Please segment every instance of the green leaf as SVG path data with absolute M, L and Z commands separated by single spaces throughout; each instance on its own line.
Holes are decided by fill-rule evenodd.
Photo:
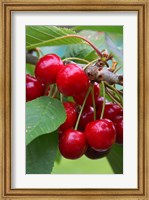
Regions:
M 59 100 L 51 98 L 46 96 L 42 96 L 42 97 L 36 99 L 32 101 L 26 103 L 26 144 L 28 144 L 33 140 L 39 136 L 43 134 L 49 133 L 54 131 L 65 121 L 66 117 L 65 109 L 64 108 L 62 104 Z
M 78 34 L 89 39 L 100 51 L 107 49 L 109 54 L 111 52 L 117 62 L 118 60 L 118 67 L 123 65 L 123 36 L 122 34 L 112 33 L 99 32 L 93 31 L 88 31 L 84 30 L 78 33 Z M 77 57 L 82 58 L 86 60 L 91 61 L 97 58 L 99 58 L 98 57 L 95 51 L 88 45 L 84 46 L 84 45 L 77 44 L 79 45 L 68 45 L 65 50 L 65 52 L 66 52 L 64 56 L 65 58 L 70 57 Z M 111 67 L 111 62 L 110 65 Z
M 123 174 L 123 145 L 116 144 L 114 145 L 113 145 L 110 152 L 107 157 L 108 160 L 116 175 L 117 174 Z
M 123 48 L 123 41 L 121 38 L 122 43 L 121 41 L 121 46 L 116 45 L 116 40 L 115 40 L 110 36 L 112 35 L 106 34 L 105 35 L 105 41 L 106 47 L 111 54 L 112 52 L 112 54 L 117 62 L 119 63 L 119 66 L 122 66 L 123 62 L 123 50 L 122 52 Z
M 123 32 L 123 26 L 77 26 L 73 28 L 72 29 L 76 31 L 85 30 L 89 30 L 103 32 L 109 32 L 118 33 L 122 34 Z
M 83 43 L 82 39 L 77 38 L 73 37 L 67 37 L 67 36 L 76 34 L 76 32 L 70 29 L 64 28 L 59 28 L 55 26 L 26 26 L 26 48 L 28 49 L 32 49 L 36 47 L 47 46 L 64 45 L 70 44 Z
M 68 47 L 67 47 L 65 52 L 66 52 L 64 56 L 64 58 L 73 57 L 83 58 L 84 59 L 88 61 L 91 61 L 99 57 L 98 56 L 96 53 L 90 46 L 86 47 L 83 46 L 79 44 L 77 45 L 68 45 Z M 73 61 L 75 62 L 81 63 L 85 64 L 84 63 L 76 60 Z
M 29 174 L 50 174 L 52 170 L 56 156 L 58 139 L 58 136 L 56 132 L 53 133 L 47 134 L 46 134 L 39 137 L 34 140 L 28 145 L 27 144 L 26 155 L 26 173 Z
M 89 45 L 75 44 L 73 45 L 68 45 L 65 50 L 65 54 L 64 56 L 65 58 L 70 57 L 75 57 L 82 58 L 86 60 L 91 61 L 97 58 L 98 58 L 98 56 L 94 49 Z M 104 48 L 104 35 L 97 32 L 91 31 L 80 31 L 78 35 L 82 36 L 87 39 L 91 41 L 97 48 L 98 46 L 100 50 Z

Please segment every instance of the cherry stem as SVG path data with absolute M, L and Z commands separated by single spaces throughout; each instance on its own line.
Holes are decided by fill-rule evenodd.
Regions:
M 113 91 L 106 87 L 106 91 L 117 101 L 120 103 L 121 103 L 120 99 L 118 97 L 114 95 L 116 93 L 113 93 Z
M 124 108 L 122 106 L 115 98 L 111 93 L 110 91 L 106 89 L 107 95 L 118 105 L 122 108 Z
M 102 82 L 103 94 L 104 100 L 103 101 L 102 110 L 100 118 L 101 120 L 103 118 L 105 107 L 105 84 L 102 80 L 101 84 Z
M 54 91 L 52 95 L 52 98 L 54 98 L 57 93 L 58 89 L 57 91 L 57 86 L 55 84 L 55 88 Z
M 98 49 L 92 42 L 81 36 L 77 35 L 69 35 L 66 37 L 72 37 L 79 38 L 85 41 L 95 50 L 97 54 L 101 57 L 104 56 L 102 54 Z
M 64 94 L 60 93 L 60 100 L 62 104 L 63 102 L 63 95 Z
M 116 90 L 122 95 L 123 97 L 123 91 L 119 90 Z
M 92 90 L 91 88 L 92 101 L 94 110 L 94 120 L 96 120 L 96 107 L 94 93 L 94 84 L 92 82 L 91 86 Z
M 54 85 L 53 83 L 50 87 L 50 91 L 48 96 L 52 96 Z
M 117 73 L 121 68 L 122 70 L 122 67 L 118 67 L 120 68 L 115 69 L 113 73 Z
M 42 51 L 39 47 L 37 47 L 32 50 L 35 51 L 37 54 L 38 59 L 40 59 L 40 57 L 44 55 Z
M 96 59 L 90 62 L 86 65 L 83 67 L 83 71 L 84 70 L 92 64 L 96 62 L 98 59 Z
M 87 63 L 88 63 L 90 62 L 86 60 L 81 58 L 73 57 L 68 57 L 70 58 L 66 58 L 62 60 L 63 62 L 69 60 L 76 60 L 81 61 Z
M 117 90 L 117 89 L 110 85 L 106 82 L 105 81 L 105 85 L 109 88 L 114 92 L 115 92 L 120 100 L 121 104 L 123 104 L 123 100 L 121 96 Z
M 83 103 L 81 107 L 81 109 L 78 116 L 75 127 L 75 130 L 77 130 L 80 119 L 82 113 L 86 103 L 88 96 L 91 91 L 92 88 L 90 86 L 89 88 L 84 99 Z
M 49 89 L 49 85 L 51 84 L 46 84 L 45 88 L 44 95 L 46 95 Z

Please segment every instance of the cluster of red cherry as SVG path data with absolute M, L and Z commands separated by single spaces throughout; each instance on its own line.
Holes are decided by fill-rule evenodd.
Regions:
M 109 152 L 112 146 L 116 142 L 122 145 L 123 141 L 123 112 L 122 108 L 118 105 L 111 102 L 107 102 L 107 100 L 100 96 L 100 89 L 99 84 L 95 82 L 91 83 L 83 69 L 76 64 L 72 63 L 64 64 L 58 56 L 54 54 L 49 54 L 44 56 L 37 62 L 35 70 L 35 77 L 29 76 L 31 75 L 26 75 L 26 101 L 29 101 L 44 95 L 48 95 L 50 89 L 49 84 L 56 84 L 59 92 L 66 96 L 72 96 L 75 102 L 67 102 L 69 101 L 63 103 L 66 113 L 66 120 L 59 128 L 59 149 L 62 155 L 66 158 L 71 159 L 75 159 L 79 158 L 84 154 L 89 158 L 93 159 L 97 159 L 106 156 Z M 104 112 L 102 119 L 100 119 L 102 111 L 104 100 L 105 102 Z M 92 84 L 93 94 L 90 89 Z M 94 109 L 96 106 L 96 117 Z M 93 95 L 94 97 L 94 108 L 93 105 Z M 48 90 L 46 89 L 48 85 Z

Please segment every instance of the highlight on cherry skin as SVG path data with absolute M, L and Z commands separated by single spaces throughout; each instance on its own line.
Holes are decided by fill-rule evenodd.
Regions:
M 39 59 L 39 60 L 36 65 L 35 74 L 36 78 L 40 81 L 41 81 L 46 84 L 51 84 L 56 82 L 56 79 L 59 72 L 64 66 L 62 61 L 58 55 L 54 54 L 48 54 L 46 55 Z
M 59 140 L 59 149 L 61 153 L 65 158 L 72 159 L 76 159 L 81 157 L 86 151 L 87 147 L 87 143 L 85 135 L 83 132 L 78 131 L 71 129 L 67 129 L 69 130 L 64 131 L 61 136 Z
M 57 76 L 57 78 L 56 83 L 58 88 L 60 92 L 66 96 L 71 96 L 78 95 L 83 92 L 87 90 L 88 90 L 89 86 L 89 80 L 87 76 L 83 70 L 82 68 L 75 64 L 68 64 L 63 68 L 61 69 Z

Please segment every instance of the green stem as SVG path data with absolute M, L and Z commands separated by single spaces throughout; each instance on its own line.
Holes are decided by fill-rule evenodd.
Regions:
M 50 87 L 50 91 L 48 96 L 52 96 L 54 85 L 53 83 Z
M 94 93 L 94 83 L 92 83 L 91 86 L 92 89 L 91 90 L 92 99 L 94 111 L 94 120 L 96 120 L 96 107 Z
M 92 61 L 83 67 L 83 71 L 84 70 L 89 66 L 97 61 L 99 59 L 96 59 Z
M 58 90 L 57 91 L 57 86 L 55 84 L 55 88 L 54 91 L 52 95 L 52 98 L 54 98 Z
M 105 95 L 105 84 L 102 80 L 101 84 L 102 82 L 103 91 L 103 95 L 104 99 L 102 107 L 102 110 L 100 118 L 101 120 L 103 118 L 105 107 L 105 98 L 106 100 Z
M 63 62 L 69 60 L 76 60 L 81 61 L 87 63 L 88 63 L 90 62 L 86 60 L 81 58 L 73 57 L 68 57 L 70 58 L 66 58 L 62 60 Z
M 60 100 L 62 104 L 63 102 L 63 95 L 64 94 L 60 93 Z
M 123 91 L 119 90 L 116 90 L 122 95 L 123 97 Z
M 39 59 L 44 55 L 42 51 L 39 47 L 37 47 L 32 50 L 35 51 L 37 54 L 38 59 Z
M 89 94 L 90 93 L 92 88 L 90 86 L 89 88 L 84 99 L 80 112 L 78 116 L 77 121 L 75 126 L 75 130 L 77 130 L 80 119 L 82 113 L 85 105 L 86 103 L 87 98 Z
M 87 42 L 96 52 L 101 58 L 102 56 L 102 54 L 94 44 L 90 41 L 83 37 L 79 35 L 68 35 L 68 37 L 74 37 L 79 38 Z
M 115 73 L 119 71 L 122 67 L 120 67 L 114 70 L 116 71 L 112 72 Z
M 44 94 L 46 95 L 49 89 L 50 84 L 46 84 Z
M 117 101 L 113 95 L 106 89 L 107 95 L 118 105 L 122 108 L 123 108 L 121 104 Z
M 109 88 L 116 93 L 120 100 L 121 104 L 123 104 L 123 100 L 121 96 L 117 90 L 117 89 L 110 85 L 106 82 L 105 81 L 105 85 Z
M 120 99 L 116 96 L 114 94 L 116 93 L 111 93 L 114 91 L 109 89 L 110 88 L 106 88 L 106 90 L 114 99 L 120 103 L 121 103 Z

